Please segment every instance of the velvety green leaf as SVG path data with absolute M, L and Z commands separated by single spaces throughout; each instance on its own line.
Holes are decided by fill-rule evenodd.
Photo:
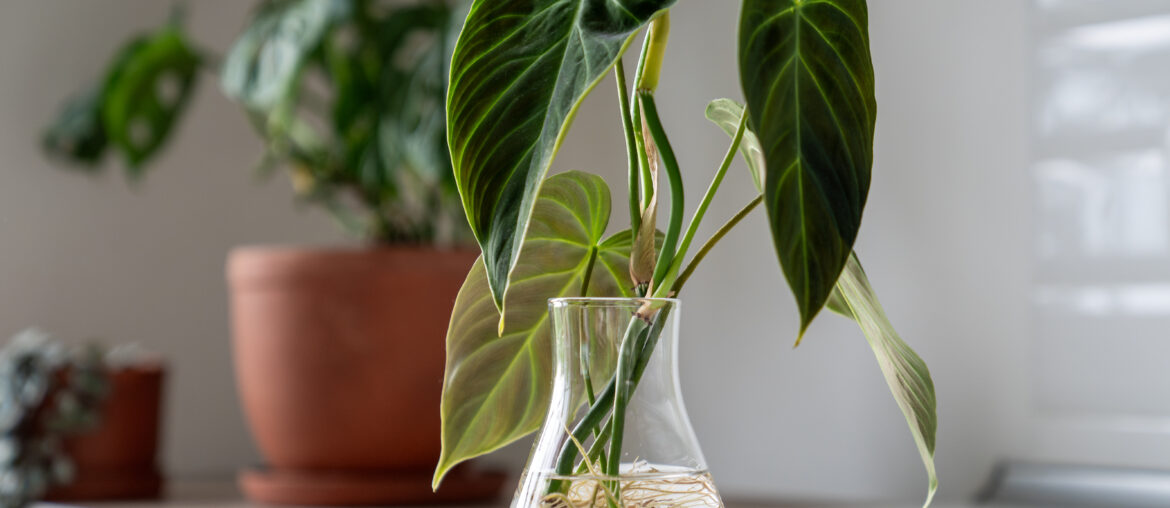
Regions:
M 552 372 L 551 334 L 547 300 L 554 297 L 581 296 L 584 277 L 590 272 L 587 296 L 631 296 L 627 268 L 632 234 L 627 230 L 602 241 L 610 213 L 610 193 L 602 178 L 577 171 L 549 177 L 541 189 L 513 280 L 514 290 L 508 293 L 505 325 L 502 335 L 497 331 L 498 313 L 489 288 L 483 258 L 476 262 L 457 297 L 447 337 L 447 360 L 442 403 L 442 454 L 435 476 L 435 485 L 456 463 L 493 451 L 537 429 L 547 410 Z
M 865 0 L 744 0 L 739 33 L 740 74 L 749 113 L 749 125 L 758 136 L 766 159 L 765 201 L 777 253 L 801 314 L 801 334 L 823 306 L 848 259 L 859 228 L 869 186 L 876 112 L 874 78 L 869 48 L 867 10 Z
M 503 307 L 511 273 L 515 269 L 539 187 L 581 100 L 609 70 L 636 32 L 658 12 L 673 4 L 675 0 L 476 0 L 472 6 L 452 58 L 448 96 L 448 137 L 456 179 L 469 223 L 483 251 L 489 284 L 496 306 Z
M 268 111 L 284 101 L 295 88 L 300 76 L 300 71 L 312 51 L 317 48 L 331 24 L 343 19 L 350 13 L 351 2 L 344 0 L 284 0 L 266 3 L 254 17 L 247 29 L 236 41 L 226 56 L 221 74 L 221 86 L 226 94 L 253 110 Z
M 185 107 L 193 91 L 200 58 L 188 44 L 183 33 L 177 27 L 169 26 L 154 34 L 136 39 L 124 48 L 118 57 L 104 85 L 101 110 L 104 129 L 111 142 L 119 148 L 125 157 L 132 175 L 136 176 L 139 167 L 157 151 L 167 139 L 168 134 Z
M 827 304 L 830 309 L 856 321 L 862 330 L 875 354 L 883 374 L 898 405 L 907 420 L 927 471 L 929 480 L 929 491 L 924 507 L 929 505 L 937 489 L 938 484 L 934 462 L 935 439 L 937 423 L 935 390 L 927 365 L 899 336 L 888 319 L 856 255 L 852 255 L 845 267 Z
M 739 146 L 739 150 L 751 174 L 753 184 L 762 194 L 764 187 L 764 177 L 766 165 L 762 149 L 758 137 L 751 129 L 745 129 Z M 721 98 L 710 102 L 705 111 L 706 118 L 717 125 L 729 136 L 734 138 L 744 111 L 744 106 L 730 99 Z

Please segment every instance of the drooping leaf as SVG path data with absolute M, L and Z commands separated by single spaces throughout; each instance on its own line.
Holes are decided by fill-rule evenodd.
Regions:
M 550 177 L 541 188 L 513 282 L 515 290 L 508 293 L 504 334 L 497 333 L 498 313 L 489 288 L 483 258 L 476 262 L 457 297 L 447 337 L 447 361 L 441 410 L 443 450 L 435 475 L 435 486 L 446 472 L 461 461 L 491 452 L 537 429 L 546 414 L 552 373 L 551 331 L 548 319 L 548 298 L 581 296 L 584 277 L 590 272 L 587 296 L 631 296 L 626 272 L 632 238 L 628 230 L 602 240 L 610 215 L 610 193 L 604 181 L 598 176 L 572 171 Z
M 185 36 L 177 26 L 169 26 L 156 33 L 135 39 L 122 50 L 104 84 L 101 110 L 104 129 L 109 139 L 122 153 L 126 160 L 131 176 L 138 176 L 141 165 L 156 153 L 168 138 L 168 134 L 184 109 L 193 91 L 200 58 L 187 42 Z
M 730 137 L 734 137 L 736 133 L 744 111 L 744 106 L 730 99 L 722 98 L 710 102 L 705 111 L 706 118 L 717 125 Z M 752 182 L 758 191 L 763 192 L 764 187 L 765 161 L 758 137 L 751 129 L 745 129 L 739 146 L 739 150 L 751 174 Z
M 638 29 L 675 0 L 475 0 L 452 57 L 448 98 L 448 138 L 456 177 L 467 218 L 484 254 L 488 281 L 496 306 L 503 308 L 510 275 L 516 269 L 522 241 L 528 228 L 538 189 L 581 100 L 608 71 Z
M 908 423 L 928 474 L 929 490 L 924 506 L 928 506 L 937 490 L 938 482 L 934 462 L 935 437 L 937 424 L 935 391 L 927 365 L 899 336 L 888 319 L 855 253 L 849 259 L 827 304 L 828 308 L 856 321 L 862 330 L 875 354 L 884 377 L 897 403 Z
M 254 111 L 268 111 L 284 101 L 295 88 L 302 67 L 313 50 L 317 48 L 330 25 L 343 19 L 350 13 L 351 2 L 344 0 L 285 0 L 266 3 L 254 17 L 247 29 L 237 40 L 227 54 L 221 73 L 221 86 L 225 94 Z
M 801 334 L 823 306 L 848 259 L 859 228 L 869 186 L 876 112 L 874 78 L 869 48 L 867 10 L 865 0 L 744 0 L 739 33 L 739 56 L 741 79 L 749 114 L 749 125 L 759 138 L 766 159 L 765 200 L 777 255 L 801 313 Z

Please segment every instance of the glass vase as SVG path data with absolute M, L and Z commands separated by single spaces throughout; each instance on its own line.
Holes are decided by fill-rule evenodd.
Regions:
M 645 507 L 723 507 L 721 498 L 716 490 L 685 409 L 678 379 L 677 354 L 679 303 L 676 299 L 629 298 L 566 298 L 549 300 L 554 344 L 554 376 L 547 416 L 539 432 L 512 504 L 512 508 Z

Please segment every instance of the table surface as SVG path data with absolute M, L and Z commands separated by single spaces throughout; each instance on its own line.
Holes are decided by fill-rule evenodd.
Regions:
M 148 508 L 152 507 L 167 508 L 258 508 L 263 506 L 246 502 L 231 481 L 187 481 L 170 484 L 168 498 L 162 501 L 142 502 L 64 504 L 41 503 L 33 506 L 37 508 L 71 508 L 81 506 L 96 508 Z M 768 502 L 727 500 L 726 504 L 728 508 L 918 508 L 916 504 L 892 504 L 888 503 L 862 504 L 843 504 L 804 502 Z M 936 504 L 934 508 L 971 508 L 975 506 L 970 504 Z M 473 508 L 502 508 L 506 506 L 506 500 L 496 505 L 487 505 Z M 994 508 L 986 505 L 980 505 L 980 508 Z

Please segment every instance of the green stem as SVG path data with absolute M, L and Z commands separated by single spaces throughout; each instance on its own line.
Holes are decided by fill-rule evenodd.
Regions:
M 656 289 L 660 286 L 674 258 L 681 228 L 684 211 L 684 192 L 680 169 L 668 139 L 660 121 L 652 93 L 639 91 L 639 97 L 644 116 L 645 123 L 658 150 L 660 160 L 669 180 L 671 195 L 671 210 L 666 234 L 656 263 L 651 285 Z
M 715 175 L 692 218 L 687 230 L 680 244 L 671 266 L 665 277 L 665 282 L 660 287 L 656 286 L 656 297 L 666 296 L 670 291 L 674 291 L 672 280 L 678 273 L 700 224 L 730 165 L 736 155 L 746 128 L 747 115 L 742 115 L 732 142 Z
M 688 265 L 679 276 L 673 285 L 672 291 L 677 293 L 692 274 L 699 264 L 713 247 L 733 228 L 757 206 L 762 202 L 763 195 L 759 195 L 750 202 L 732 217 L 729 221 L 719 228 L 713 236 L 707 240 Z
M 669 11 L 664 11 L 652 20 L 644 41 L 643 50 L 640 56 L 639 64 L 635 79 L 635 84 L 637 91 L 654 91 L 657 87 L 670 31 L 670 22 Z
M 573 440 L 583 443 L 588 437 L 601 423 L 608 411 L 612 406 L 615 388 L 615 378 L 610 381 L 598 396 L 596 401 L 571 433 L 571 439 L 567 440 L 560 453 L 554 473 L 559 476 L 572 474 L 574 463 L 579 453 Z M 548 493 L 564 492 L 567 487 L 566 480 L 555 480 L 550 483 Z
M 595 402 L 595 397 L 591 375 L 590 358 L 588 345 L 588 341 L 582 341 L 579 355 L 580 359 L 579 364 L 585 385 L 588 401 L 591 406 Z M 588 290 L 592 274 L 598 255 L 598 248 L 595 246 L 590 249 L 590 256 L 583 279 L 580 291 L 580 296 L 584 297 L 588 296 Z
M 608 461 L 603 470 L 607 476 L 618 476 L 620 472 L 621 453 L 624 436 L 625 413 L 632 391 L 634 365 L 638 363 L 640 348 L 638 348 L 640 328 L 644 329 L 645 322 L 636 317 L 631 321 L 623 338 L 615 371 L 615 394 L 611 419 L 610 444 Z
M 586 270 L 584 274 L 580 288 L 579 295 L 581 297 L 587 297 L 592 274 L 599 254 L 599 249 L 597 246 L 593 246 L 590 250 L 590 256 L 586 266 Z
M 645 138 L 642 134 L 642 127 L 644 124 L 642 117 L 641 108 L 635 104 L 632 111 L 632 120 L 637 129 L 635 136 L 635 143 L 637 151 L 638 162 L 641 184 L 641 196 L 640 209 L 645 210 L 649 205 L 655 191 L 653 183 L 653 176 L 651 172 Z
M 568 475 L 572 473 L 574 464 L 579 452 L 573 440 L 583 443 L 602 423 L 607 414 L 612 410 L 615 397 L 617 374 L 615 374 L 597 396 L 596 400 L 571 432 L 572 438 L 567 440 L 561 449 L 555 469 L 555 475 Z M 654 325 L 644 330 L 634 343 L 639 354 L 638 360 L 634 365 L 633 372 L 630 378 L 630 392 L 634 389 L 640 381 L 648 362 L 650 354 L 653 350 L 664 327 L 666 312 L 660 312 Z M 556 480 L 550 483 L 548 493 L 563 492 L 567 487 L 566 480 Z M 630 321 L 642 323 L 640 319 L 636 317 Z M 612 428 L 611 424 L 607 422 L 604 426 Z M 623 337 L 624 345 L 629 337 Z M 607 435 L 603 428 L 602 435 Z
M 636 238 L 641 225 L 641 210 L 639 198 L 640 180 L 639 152 L 636 140 L 636 134 L 633 121 L 630 112 L 630 105 L 623 63 L 619 57 L 615 66 L 615 73 L 617 84 L 620 108 L 628 158 L 628 176 L 629 206 L 632 236 Z
M 578 466 L 574 474 L 581 474 L 588 471 L 588 465 L 591 464 L 606 463 L 608 459 L 602 459 L 605 455 L 606 447 L 609 441 L 610 433 L 612 430 L 612 425 L 608 421 L 600 426 L 601 432 L 596 436 L 587 453 L 587 465 L 585 460 Z
M 653 91 L 657 85 L 669 34 L 669 15 L 668 10 L 652 21 L 644 39 L 634 77 L 636 89 Z M 654 193 L 646 147 L 646 141 L 640 133 L 643 127 L 641 108 L 631 102 L 633 125 L 635 129 L 635 141 L 638 153 L 641 178 L 641 209 L 647 208 Z

